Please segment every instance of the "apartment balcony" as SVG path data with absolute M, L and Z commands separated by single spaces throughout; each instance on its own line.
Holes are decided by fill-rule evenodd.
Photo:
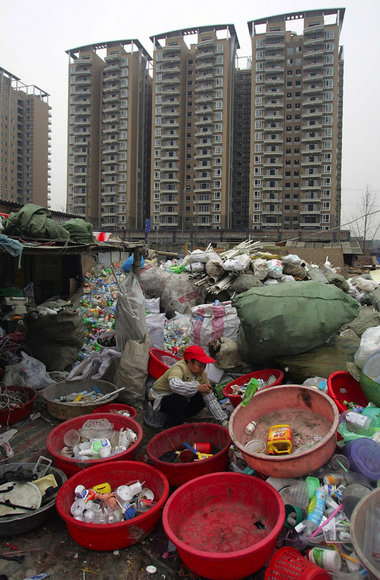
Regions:
M 215 133 L 210 130 L 206 131 L 198 131 L 193 135 L 198 138 L 203 137 L 207 138 L 213 136 L 213 134 Z
M 91 67 L 87 66 L 80 65 L 76 65 L 70 69 L 73 74 L 75 73 L 75 75 L 83 75 L 87 76 L 91 74 Z M 80 59 L 79 58 L 76 62 L 77 64 Z M 87 64 L 88 66 L 88 61 Z
M 304 35 L 309 38 L 309 35 L 317 35 L 321 37 L 322 39 L 324 38 L 324 34 L 325 28 L 323 23 L 307 28 L 304 29 Z
M 102 127 L 101 134 L 104 135 L 110 135 L 114 134 L 115 136 L 115 138 L 116 140 L 119 133 L 119 131 L 117 127 L 116 128 L 114 127 L 110 128 L 104 127 L 103 129 Z
M 207 141 L 205 142 L 200 142 L 200 141 L 195 143 L 194 146 L 196 148 L 206 148 L 212 146 L 213 144 L 211 139 L 207 139 Z
M 283 78 L 279 77 L 275 79 L 271 78 L 265 78 L 264 81 L 264 85 L 267 86 L 274 86 L 278 85 L 282 86 L 284 81 Z
M 303 100 L 302 105 L 303 107 L 310 106 L 319 105 L 324 103 L 323 98 L 321 94 L 318 94 L 318 97 L 316 94 L 313 98 L 309 97 L 305 100 Z
M 206 84 L 201 84 L 196 87 L 195 90 L 196 93 L 207 92 L 209 92 L 213 90 L 213 88 L 214 88 L 212 83 L 208 83 Z
M 318 197 L 311 197 L 309 193 L 309 195 L 305 194 L 304 196 L 299 199 L 300 203 L 320 203 L 321 201 L 322 200 Z
M 320 208 L 318 207 L 313 208 L 315 209 L 309 210 L 300 210 L 299 214 L 304 216 L 307 215 L 312 215 L 319 216 L 320 214 Z
M 162 183 L 178 184 L 180 182 L 178 178 L 179 177 L 174 178 L 166 177 L 168 176 L 164 177 L 161 176 L 160 181 Z
M 266 144 L 270 144 L 283 143 L 283 137 L 279 135 L 278 135 L 273 138 L 267 138 L 269 137 L 264 138 L 263 142 Z
M 169 95 L 173 96 L 177 96 L 180 94 L 180 90 L 179 87 L 171 87 L 171 85 L 169 89 L 169 87 L 163 87 L 162 91 L 162 95 L 168 96 Z
M 74 122 L 70 125 L 75 127 L 78 126 L 89 126 L 91 122 L 91 119 L 89 115 L 88 114 L 88 118 L 82 119 L 84 118 L 75 118 Z
M 213 101 L 213 95 L 211 94 L 203 93 L 196 97 L 195 102 L 197 104 L 205 103 L 209 103 Z
M 181 50 L 181 46 L 177 44 L 170 44 L 172 45 L 167 45 L 161 48 L 164 55 L 167 55 L 168 52 L 173 52 L 173 53 L 182 51 Z
M 324 64 L 322 59 L 318 59 L 318 60 L 312 62 L 308 62 L 304 63 L 303 68 L 305 70 L 319 69 L 323 70 L 323 68 Z
M 102 123 L 107 124 L 118 124 L 119 122 L 118 118 L 115 119 L 115 109 L 114 111 L 113 109 L 112 114 L 108 115 L 108 114 L 103 116 Z
M 273 39 L 277 38 L 282 39 L 285 37 L 285 32 L 284 30 L 280 30 L 276 31 L 272 30 L 271 31 L 267 31 L 265 37 L 266 35 L 266 39 Z
M 265 109 L 270 108 L 272 109 L 273 108 L 277 109 L 282 110 L 284 106 L 284 102 L 282 100 L 278 99 L 269 99 L 264 101 L 264 107 Z
M 85 85 L 87 86 L 79 87 L 75 86 L 70 88 L 70 95 L 73 96 L 90 96 L 91 92 L 90 91 L 90 87 L 89 85 Z
M 102 101 L 103 103 L 118 102 L 120 98 L 119 95 L 120 94 L 108 94 L 108 92 L 106 97 L 105 95 Z
M 179 73 L 181 69 L 178 65 L 180 59 L 176 57 L 175 60 L 178 62 L 174 62 L 171 60 L 166 59 L 161 61 L 161 72 L 167 72 L 174 71 Z
M 208 117 L 200 119 L 196 121 L 195 121 L 194 125 L 196 126 L 213 125 L 214 121 L 213 121 L 212 117 Z
M 116 138 L 111 138 L 110 135 L 106 135 L 106 137 L 102 140 L 102 144 L 104 145 L 109 144 L 114 144 L 116 147 L 118 142 Z
M 312 38 L 308 38 L 308 37 L 306 34 L 306 29 L 304 32 L 304 36 L 303 43 L 304 47 L 306 47 L 318 44 L 325 40 L 324 35 L 324 33 L 321 34 Z
M 262 188 L 263 191 L 268 190 L 273 191 L 277 191 L 279 192 L 283 190 L 282 184 L 280 183 L 279 182 L 276 186 L 272 186 L 268 184 L 264 184 Z M 278 180 L 276 181 L 280 181 L 282 180 Z
M 179 149 L 179 144 L 176 144 L 178 143 L 172 145 L 167 143 L 162 143 L 161 145 L 161 149 L 164 150 L 175 150 Z
M 117 154 L 117 150 L 116 143 L 114 148 L 109 147 L 103 150 L 102 149 L 102 154 L 106 155 L 108 154 L 115 155 Z M 104 144 L 104 141 L 103 142 Z
M 322 129 L 322 124 L 321 122 L 317 122 L 313 124 L 303 124 L 301 128 L 302 128 L 303 131 L 314 131 Z
M 213 69 L 203 73 L 201 75 L 197 75 L 197 80 L 198 82 L 209 81 L 211 80 L 212 82 L 214 79 L 214 71 Z
M 265 86 L 264 92 L 264 96 L 267 97 L 283 97 L 284 95 L 284 89 L 280 89 L 278 88 L 275 90 L 270 90 L 266 87 Z
M 284 114 L 275 112 L 271 112 L 269 113 L 265 113 L 263 117 L 264 121 L 268 121 L 275 120 L 273 121 L 281 120 L 281 122 L 284 118 Z
M 322 110 L 318 108 L 318 110 L 314 111 L 303 111 L 302 116 L 303 119 L 310 118 L 316 118 L 321 117 L 322 113 Z
M 320 179 L 322 175 L 320 170 L 312 173 L 307 173 L 309 172 L 305 171 L 302 173 L 301 174 L 301 178 L 304 179 L 311 179 L 315 180 L 316 179 Z
M 270 65 L 266 64 L 264 67 L 264 73 L 268 74 L 273 73 L 284 73 L 285 69 L 285 67 L 282 63 L 282 65 L 278 64 L 274 65 Z
M 86 136 L 90 135 L 90 133 L 89 129 L 84 129 L 86 130 L 80 129 L 80 131 L 78 127 L 78 130 L 75 126 L 71 128 L 70 135 L 74 135 L 75 137 L 82 136 Z
M 271 62 L 280 61 L 284 61 L 285 57 L 284 53 L 283 51 L 279 52 L 274 52 L 276 53 L 271 52 L 271 54 L 267 49 L 264 53 L 264 58 L 265 62 Z
M 103 152 L 102 164 L 105 165 L 111 164 L 113 165 L 118 163 L 118 157 L 114 150 L 112 157 L 115 157 L 114 159 L 111 159 L 111 157 L 106 157 L 104 156 L 106 152 Z
M 212 46 L 211 48 L 210 48 L 206 50 L 198 50 L 197 54 L 196 55 L 196 65 L 200 59 L 204 60 L 202 59 L 213 58 L 214 56 L 214 50 Z
M 181 83 L 181 78 L 178 76 L 171 75 L 167 74 L 168 75 L 163 75 L 162 85 L 168 85 L 169 87 L 177 85 Z M 164 87 L 163 90 L 165 90 Z
M 321 190 L 321 184 L 317 185 L 313 184 L 315 185 L 302 185 L 300 189 L 302 190 L 300 191 L 310 191 Z
M 308 48 L 309 49 L 304 50 L 303 55 L 304 58 L 309 59 L 307 58 L 312 58 L 316 56 L 320 56 L 324 55 L 325 51 L 322 43 L 321 45 Z
M 313 156 L 313 153 L 315 152 L 309 152 L 308 155 L 308 159 L 303 161 L 301 161 L 301 166 L 304 167 L 313 166 L 317 166 L 321 164 L 321 161 L 318 156 L 314 161 L 310 161 L 309 158 L 309 156 Z
M 276 40 L 265 37 L 264 40 L 264 50 L 266 51 L 270 50 L 272 51 L 275 49 L 284 49 L 285 47 L 285 43 L 280 39 Z
M 173 95 L 168 95 L 170 96 L 164 95 L 162 101 L 162 105 L 163 107 L 166 106 L 164 105 L 173 107 L 174 106 L 178 106 L 180 103 L 179 99 L 174 97 Z
M 198 175 L 199 171 L 198 171 L 194 177 L 194 182 L 196 182 L 209 181 L 213 179 L 211 172 L 206 172 L 207 174 L 206 176 L 202 176 Z
M 179 157 L 178 152 L 173 152 L 173 155 L 171 156 L 167 155 L 169 154 L 163 155 L 162 155 L 161 159 L 164 161 L 178 161 L 179 159 Z
M 178 117 L 179 119 L 179 110 L 175 109 L 173 112 L 173 107 L 172 107 L 162 110 L 161 115 L 163 117 Z
M 76 98 L 74 94 L 74 99 L 72 95 L 70 99 L 70 105 L 81 106 L 86 106 L 90 105 L 91 102 L 90 95 L 88 97 L 84 98 Z
M 71 79 L 70 83 L 71 87 L 84 86 L 91 86 L 91 78 L 85 77 L 79 77 L 81 78 L 77 78 Z
M 322 148 L 319 146 L 316 147 L 312 149 L 311 149 L 307 147 L 301 149 L 301 155 L 305 155 L 305 154 L 309 155 L 313 155 L 322 152 Z
M 283 167 L 283 163 L 281 159 L 279 159 L 274 162 L 266 161 L 264 161 L 264 163 L 262 165 L 263 168 L 276 168 Z
M 117 170 L 115 169 L 108 169 L 106 170 L 102 170 L 101 175 L 104 176 L 115 175 L 117 174 Z
M 211 62 L 198 62 L 196 65 L 196 72 L 203 71 L 214 68 L 214 64 L 213 61 L 209 61 Z
M 171 121 L 167 120 L 161 124 L 161 127 L 164 129 L 178 128 L 179 126 L 179 120 L 169 120 Z
M 323 71 L 319 71 L 312 74 L 310 74 L 305 77 L 304 78 L 304 85 L 308 83 L 312 83 L 317 81 L 319 82 L 323 81 L 324 76 L 326 76 L 321 72 Z
M 272 211 L 268 209 L 262 209 L 261 214 L 263 218 L 270 216 L 279 216 L 283 213 L 281 209 L 279 208 L 278 210 Z
M 201 50 L 205 48 L 206 47 L 214 47 L 215 45 L 215 39 L 211 38 L 210 39 L 200 40 L 198 42 L 196 46 L 198 50 Z
M 104 84 L 103 83 L 102 92 L 105 96 L 106 95 L 111 92 L 118 91 L 119 89 L 119 85 L 114 83 L 108 85 Z
M 320 134 L 315 135 L 317 136 L 306 136 L 302 138 L 302 142 L 304 143 L 309 142 L 318 142 L 322 140 L 322 135 Z
M 321 84 L 315 85 L 307 84 L 303 86 L 302 93 L 304 95 L 317 93 L 321 93 L 323 90 L 323 85 Z
M 280 203 L 281 200 L 279 196 L 277 195 L 274 197 L 271 196 L 271 194 L 264 194 L 262 197 L 262 201 L 275 204 L 278 203 Z

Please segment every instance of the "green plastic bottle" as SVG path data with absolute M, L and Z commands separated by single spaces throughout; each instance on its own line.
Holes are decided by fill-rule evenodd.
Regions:
M 247 385 L 246 389 L 242 397 L 242 406 L 245 407 L 250 401 L 253 397 L 259 386 L 259 380 L 254 378 L 251 378 Z

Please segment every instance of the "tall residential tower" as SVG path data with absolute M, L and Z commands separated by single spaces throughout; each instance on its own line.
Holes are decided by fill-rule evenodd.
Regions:
M 151 133 L 151 78 L 148 73 L 148 65 L 151 58 L 138 40 L 119 40 L 80 47 L 66 51 L 71 59 L 69 67 L 68 180 L 68 211 L 80 215 L 100 228 L 120 231 L 125 230 L 140 230 L 144 228 L 145 219 L 149 217 L 150 139 Z
M 328 229 L 340 226 L 343 80 L 343 48 L 338 44 L 345 11 L 339 8 L 291 13 L 255 20 L 248 23 L 252 41 L 252 77 L 250 179 L 250 194 L 249 213 L 250 229 Z
M 151 196 L 152 229 L 166 231 L 174 230 L 181 231 L 231 228 L 232 220 L 231 193 L 232 171 L 233 85 L 235 55 L 239 46 L 234 25 L 218 25 L 173 31 L 151 37 L 154 44 L 152 141 Z M 186 37 L 195 43 L 189 45 L 184 41 Z
M 32 203 L 46 207 L 50 201 L 50 108 L 48 100 L 49 94 L 33 85 L 27 85 L 14 75 L 0 68 L 0 198 L 6 200 L 23 204 Z

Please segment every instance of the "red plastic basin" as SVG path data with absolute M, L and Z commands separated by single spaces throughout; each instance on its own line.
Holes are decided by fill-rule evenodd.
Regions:
M 145 538 L 153 529 L 159 520 L 162 508 L 169 494 L 169 484 L 166 477 L 156 469 L 148 464 L 132 461 L 114 461 L 106 464 L 102 464 L 91 467 L 74 475 L 62 486 L 57 495 L 56 505 L 58 513 L 65 522 L 69 533 L 73 540 L 82 546 L 93 550 L 106 551 L 127 547 Z M 119 486 L 137 480 L 145 482 L 145 486 L 152 490 L 154 494 L 154 506 L 139 516 L 126 521 L 110 524 L 100 524 L 88 523 L 76 520 L 70 515 L 70 508 L 74 500 L 74 491 L 76 486 L 80 484 L 88 488 L 107 481 L 113 490 Z
M 172 493 L 165 506 L 162 515 L 164 529 L 170 540 L 176 545 L 178 554 L 188 568 L 200 576 L 210 579 L 221 580 L 231 580 L 246 577 L 263 567 L 270 558 L 275 547 L 277 537 L 284 523 L 285 509 L 281 496 L 272 486 L 257 477 L 231 472 L 224 472 L 205 475 L 191 480 Z
M 359 382 L 354 379 L 348 371 L 336 371 L 329 375 L 327 382 L 327 393 L 334 401 L 340 413 L 344 412 L 348 408 L 344 401 L 357 404 L 363 406 L 367 406 L 368 402 L 366 397 L 362 391 Z
M 148 372 L 153 378 L 157 379 L 161 377 L 170 367 L 166 364 L 169 359 L 173 359 L 173 365 L 177 360 L 181 359 L 169 352 L 155 348 L 151 348 L 149 351 Z
M 106 413 L 91 414 L 79 416 L 64 422 L 56 426 L 49 434 L 46 441 L 46 446 L 48 451 L 54 459 L 55 466 L 63 471 L 68 477 L 91 466 L 123 460 L 134 460 L 137 449 L 142 440 L 143 434 L 141 426 L 134 420 L 128 417 L 121 415 Z M 96 418 L 107 418 L 114 426 L 115 430 L 119 430 L 122 428 L 131 428 L 137 435 L 137 440 L 124 452 L 105 458 L 86 460 L 80 460 L 66 457 L 60 454 L 60 450 L 64 447 L 64 443 L 63 439 L 66 432 L 71 429 L 79 429 L 87 420 Z
M 227 384 L 223 389 L 223 395 L 228 398 L 234 407 L 237 407 L 242 401 L 242 397 L 239 395 L 232 395 L 232 386 L 235 385 L 241 386 L 248 383 L 251 378 L 260 379 L 267 381 L 272 374 L 276 379 L 267 387 L 269 387 L 281 384 L 284 377 L 283 372 L 279 369 L 264 369 L 247 374 L 242 376 Z
M 154 436 L 148 444 L 146 450 L 148 457 L 158 469 L 166 475 L 171 485 L 177 487 L 199 476 L 214 472 L 226 470 L 228 462 L 228 450 L 231 444 L 231 439 L 227 429 L 219 425 L 211 423 L 190 423 L 170 428 L 161 432 Z M 199 461 L 184 463 L 172 463 L 161 461 L 159 458 L 165 453 L 183 448 L 183 442 L 191 444 L 194 442 L 209 442 L 212 448 L 219 449 L 212 457 Z
M 135 419 L 137 416 L 137 412 L 134 408 L 130 406 L 125 404 L 112 403 L 97 408 L 91 413 L 102 413 L 121 414 L 118 412 L 127 412 L 130 414 L 130 418 Z
M 9 408 L 0 410 L 0 425 L 11 425 L 25 418 L 31 413 L 33 406 L 38 394 L 35 389 L 25 386 L 2 386 L 0 392 L 8 391 L 11 393 L 15 393 L 24 394 L 26 401 L 12 409 Z

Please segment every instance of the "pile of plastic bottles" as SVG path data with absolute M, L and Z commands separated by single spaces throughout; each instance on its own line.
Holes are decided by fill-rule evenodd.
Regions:
M 83 291 L 79 309 L 86 331 L 84 344 L 78 356 L 79 361 L 85 359 L 93 350 L 97 351 L 101 351 L 101 346 L 98 342 L 101 336 L 114 328 L 115 324 L 115 313 L 118 294 L 118 285 L 111 267 L 102 269 L 95 269 L 90 273 L 86 273 L 84 278 Z M 118 264 L 115 264 L 115 271 L 117 278 L 125 276 L 120 269 Z
M 85 422 L 80 429 L 71 429 L 66 432 L 64 436 L 64 446 L 59 453 L 66 457 L 83 460 L 100 459 L 121 453 L 127 450 L 137 439 L 136 433 L 130 428 L 115 430 L 113 424 L 107 419 L 104 418 L 100 419 L 90 419 Z
M 113 492 L 109 483 L 104 483 L 97 485 L 90 489 L 86 489 L 83 485 L 78 485 L 74 492 L 75 496 L 70 510 L 72 515 L 76 520 L 83 521 L 87 523 L 102 524 L 115 523 L 131 519 L 150 509 L 154 504 L 154 493 L 148 487 L 143 487 L 143 483 L 137 481 L 129 485 L 125 484 L 119 485 Z

